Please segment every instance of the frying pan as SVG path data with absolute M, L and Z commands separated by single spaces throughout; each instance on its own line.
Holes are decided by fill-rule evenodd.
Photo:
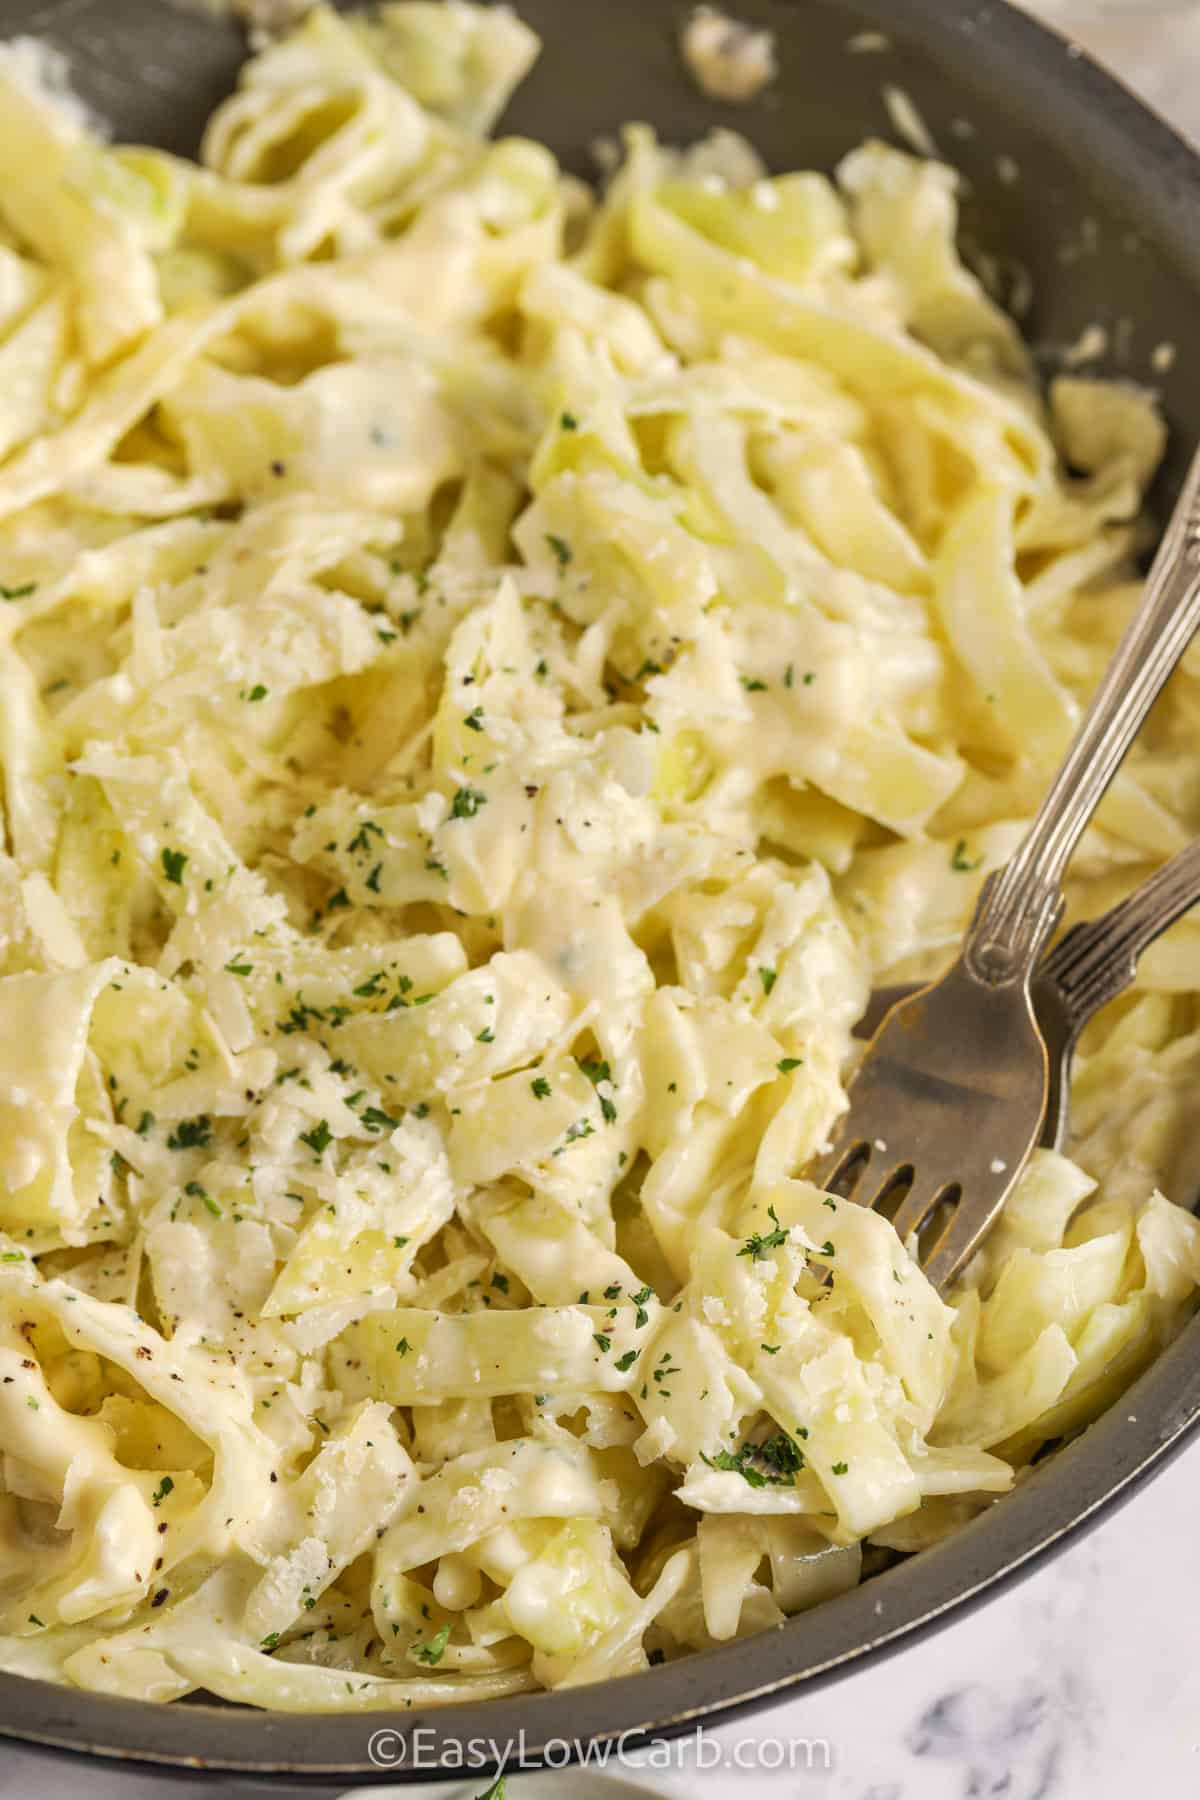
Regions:
M 515 99 L 505 126 L 546 141 L 578 172 L 589 171 L 591 144 L 630 117 L 652 121 L 667 140 L 686 142 L 718 123 L 746 132 L 775 168 L 829 167 L 867 135 L 895 136 L 884 90 L 900 89 L 913 101 L 941 151 L 968 179 L 963 248 L 995 274 L 1034 296 L 1025 327 L 1047 372 L 1088 326 L 1100 325 L 1109 346 L 1106 373 L 1157 384 L 1163 343 L 1179 347 L 1163 396 L 1178 451 L 1164 473 L 1164 503 L 1189 445 L 1200 439 L 1200 358 L 1189 354 L 1200 312 L 1200 159 L 1137 101 L 1067 43 L 996 0 L 732 0 L 737 16 L 776 32 L 781 74 L 754 104 L 739 109 L 705 99 L 686 78 L 675 47 L 684 9 L 672 0 L 518 0 L 520 12 L 547 40 L 541 63 Z M 903 1646 L 1030 1569 L 1160 1470 L 1200 1425 L 1200 1319 L 1195 1321 L 1100 1421 L 1033 1470 L 1016 1491 L 952 1538 L 772 1631 L 633 1676 L 584 1688 L 417 1713 L 289 1717 L 194 1700 L 161 1707 L 0 1675 L 0 1735 L 51 1748 L 207 1774 L 219 1784 L 229 1772 L 299 1783 L 351 1778 L 405 1779 L 372 1767 L 367 1750 L 372 1730 L 392 1725 L 410 1741 L 407 1776 L 427 1779 L 441 1760 L 459 1772 L 470 1740 L 520 1741 L 526 1763 L 561 1759 L 566 1744 L 623 1738 L 629 1746 L 765 1703 L 802 1683 L 817 1684 Z M 34 32 L 67 52 L 77 88 L 123 137 L 194 151 L 204 119 L 232 84 L 244 47 L 235 27 L 152 0 L 0 0 L 0 36 Z

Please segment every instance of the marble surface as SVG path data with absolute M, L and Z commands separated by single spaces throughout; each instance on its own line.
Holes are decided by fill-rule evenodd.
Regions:
M 702 1778 L 704 1800 L 743 1800 L 752 1787 L 763 1800 L 1020 1800 L 1127 1800 L 1136 1792 L 1172 1800 L 1200 1793 L 1200 1652 L 1194 1611 L 1200 1578 L 1200 1444 L 1116 1515 L 1022 1584 L 884 1664 L 710 1734 L 701 1753 L 693 1743 L 673 1750 L 670 1768 L 629 1761 L 610 1772 L 688 1800 Z M 1181 128 L 1200 141 L 1200 0 L 1044 0 L 1033 6 L 1114 67 Z M 182 1789 L 158 1777 L 88 1769 L 0 1747 L 0 1800 L 138 1800 L 168 1800 Z M 581 1800 L 581 1781 L 568 1777 L 523 1777 L 512 1800 Z M 251 1791 L 234 1783 L 221 1789 L 223 1800 L 250 1800 Z
M 1180 129 L 1200 143 L 1200 0 L 1026 0 L 1025 9 L 1043 18 L 1078 41 Z

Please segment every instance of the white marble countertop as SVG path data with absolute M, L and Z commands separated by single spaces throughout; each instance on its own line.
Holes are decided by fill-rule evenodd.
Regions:
M 869 1670 L 710 1734 L 727 1764 L 703 1770 L 704 1800 L 743 1800 L 752 1783 L 766 1785 L 763 1800 L 1072 1800 L 1127 1800 L 1134 1793 L 1174 1800 L 1200 1793 L 1200 1648 L 1193 1609 L 1200 1584 L 1200 1453 L 1198 1444 L 1115 1516 L 1028 1580 L 916 1646 Z M 1188 7 L 1166 0 L 1030 0 L 1030 5 L 1067 29 L 1184 130 L 1200 141 L 1200 0 Z M 142 1800 L 171 1800 L 189 1789 L 153 1776 L 84 1768 L 0 1747 L 0 1800 Z M 681 1800 L 692 1800 L 700 1772 L 691 1745 L 672 1769 L 627 1766 L 621 1773 Z M 523 1778 L 512 1800 L 536 1800 L 546 1782 L 579 1800 L 581 1779 Z M 251 1790 L 234 1783 L 222 1789 L 223 1800 L 250 1800 Z M 793 1764 L 774 1773 L 765 1765 L 782 1754 Z M 806 1740 L 812 1763 L 786 1746 Z

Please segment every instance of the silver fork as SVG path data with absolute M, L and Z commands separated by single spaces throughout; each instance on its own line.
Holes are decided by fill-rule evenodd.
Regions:
M 1045 957 L 1035 972 L 1031 988 L 1035 1011 L 1048 1052 L 1048 1096 L 1040 1139 L 1041 1146 L 1061 1150 L 1068 1137 L 1071 1068 L 1079 1036 L 1096 1013 L 1132 985 L 1141 955 L 1152 943 L 1200 901 L 1200 844 L 1198 840 L 1153 874 L 1126 899 L 1097 918 L 1075 925 Z M 869 1039 L 895 1005 L 922 990 L 919 983 L 876 989 L 855 1033 Z
M 821 1186 L 876 1207 L 900 1200 L 892 1219 L 903 1238 L 919 1231 L 923 1266 L 935 1286 L 951 1282 L 994 1222 L 1040 1136 L 1049 1090 L 1049 1056 L 1032 998 L 1033 973 L 1063 911 L 1062 879 L 1071 855 L 1155 701 L 1200 623 L 1200 456 L 1190 469 L 1139 605 L 1031 829 L 1012 860 L 985 882 L 958 960 L 941 980 L 897 1005 L 879 1027 L 851 1084 L 849 1109 L 834 1128 L 828 1150 L 806 1173 Z

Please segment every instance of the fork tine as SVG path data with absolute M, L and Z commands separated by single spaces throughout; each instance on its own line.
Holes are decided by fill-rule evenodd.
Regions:
M 835 1128 L 826 1151 L 808 1170 L 809 1180 L 827 1192 L 836 1192 L 841 1198 L 852 1199 L 869 1166 L 872 1146 L 859 1132 L 844 1133 Z
M 899 1160 L 893 1155 L 886 1165 L 881 1165 L 880 1172 L 872 1181 L 872 1191 L 860 1194 L 860 1203 L 874 1210 L 881 1210 L 900 1191 L 901 1200 L 911 1187 L 917 1173 L 911 1160 Z
M 989 1213 L 959 1205 L 922 1260 L 922 1267 L 928 1279 L 941 1292 L 956 1278 L 989 1231 L 1001 1207 L 1003 1196 Z
M 892 1219 L 893 1227 L 903 1242 L 924 1225 L 940 1203 L 961 1196 L 961 1183 L 950 1177 L 937 1177 L 931 1181 L 923 1170 L 924 1179 L 911 1187 Z

